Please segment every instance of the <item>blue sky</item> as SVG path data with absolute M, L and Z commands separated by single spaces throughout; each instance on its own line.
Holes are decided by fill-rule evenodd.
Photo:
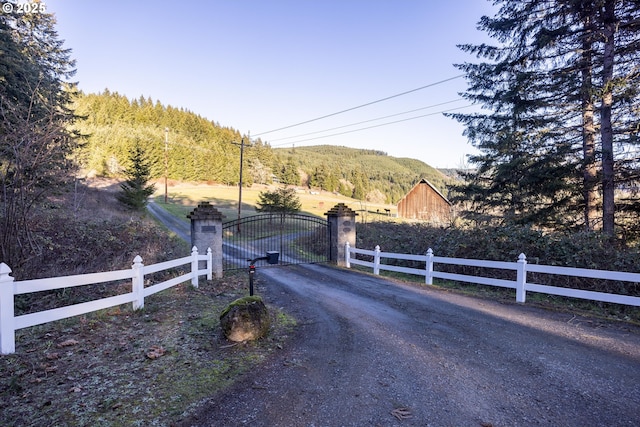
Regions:
M 485 42 L 487 36 L 477 31 L 476 24 L 482 15 L 492 14 L 491 2 L 484 0 L 303 0 L 130 1 L 43 0 L 48 10 L 56 15 L 58 32 L 77 62 L 76 79 L 84 93 L 99 92 L 106 88 L 136 99 L 142 95 L 175 107 L 182 107 L 218 123 L 261 138 L 275 147 L 327 144 L 381 150 L 392 156 L 416 158 L 436 167 L 459 167 L 467 154 L 476 152 L 462 134 L 464 127 L 439 113 L 446 110 L 472 111 L 467 102 L 457 99 L 467 84 L 453 64 L 476 60 L 457 49 L 456 44 Z M 432 84 L 433 86 L 348 112 L 276 132 L 270 131 L 310 120 Z M 424 115 L 430 116 L 355 132 L 350 131 Z M 308 139 L 338 133 L 343 134 L 314 140 Z

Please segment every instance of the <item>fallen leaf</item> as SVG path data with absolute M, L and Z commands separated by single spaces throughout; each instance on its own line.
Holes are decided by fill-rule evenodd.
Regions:
M 160 346 L 152 346 L 149 350 L 146 355 L 149 359 L 153 360 L 158 358 L 164 355 L 167 352 Z
M 60 348 L 72 346 L 76 345 L 79 343 L 78 341 L 73 339 L 69 339 L 62 342 L 57 345 Z
M 402 420 L 407 419 L 412 417 L 412 415 L 410 409 L 405 407 L 401 407 L 393 410 L 391 413 L 394 417 L 401 421 Z
M 48 364 L 42 366 L 45 372 L 45 373 L 49 373 L 56 372 L 58 368 L 57 366 L 52 366 Z

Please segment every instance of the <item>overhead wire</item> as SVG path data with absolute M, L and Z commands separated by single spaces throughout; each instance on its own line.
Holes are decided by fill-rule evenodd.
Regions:
M 471 104 L 464 106 L 427 114 L 386 123 L 381 124 L 352 130 L 348 131 L 342 132 L 305 139 L 296 141 L 273 145 L 269 144 L 273 147 L 275 147 L 304 142 L 320 139 L 352 133 L 356 132 L 385 126 L 430 116 L 447 112 L 459 110 L 464 108 L 468 108 L 474 106 Z
M 341 114 L 378 103 L 402 96 L 431 87 L 459 78 L 463 77 L 464 73 L 456 76 L 452 77 L 433 83 L 410 90 L 360 105 L 336 112 L 312 119 L 286 126 L 252 135 L 255 137 L 295 127 L 338 115 Z
M 286 137 L 274 139 L 269 140 L 270 143 L 284 140 L 297 138 L 315 134 L 322 133 L 353 126 L 357 126 L 357 125 L 376 121 L 398 116 L 436 107 L 464 100 L 464 98 L 459 98 L 454 100 L 443 102 L 424 107 L 406 111 L 389 115 L 376 118 L 353 123 L 317 131 Z
M 276 141 L 281 141 L 287 139 L 292 139 L 349 127 L 397 116 L 452 103 L 463 99 L 462 97 L 457 99 L 419 108 L 376 118 L 313 132 L 287 137 L 276 139 L 268 142 L 270 146 L 275 147 L 320 139 L 347 134 L 403 122 L 470 107 L 471 105 L 444 110 L 432 113 L 409 118 L 347 131 L 289 142 L 281 144 L 272 145 L 271 142 Z M 411 93 L 465 76 L 462 74 L 427 85 L 397 94 L 364 104 L 313 119 L 261 133 L 252 135 L 254 137 L 270 133 L 295 127 L 361 108 Z M 177 145 L 201 150 L 213 152 L 213 150 L 203 147 L 195 146 L 189 146 L 175 142 L 171 145 Z

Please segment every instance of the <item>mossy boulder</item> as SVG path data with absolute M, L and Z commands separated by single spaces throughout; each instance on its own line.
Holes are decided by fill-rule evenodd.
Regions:
M 236 300 L 229 304 L 222 312 L 220 316 L 220 322 L 224 335 L 230 340 L 236 342 L 255 340 L 264 336 L 268 333 L 270 325 L 269 313 L 262 299 L 258 296 L 248 296 Z

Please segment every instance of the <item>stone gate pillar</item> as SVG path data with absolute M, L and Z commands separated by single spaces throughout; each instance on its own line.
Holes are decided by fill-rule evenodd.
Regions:
M 330 230 L 330 253 L 331 255 L 330 260 L 340 266 L 345 266 L 345 245 L 348 241 L 352 247 L 356 247 L 356 225 L 355 218 L 358 214 L 343 203 L 339 203 L 326 213 L 329 222 Z
M 202 202 L 187 216 L 191 221 L 191 247 L 196 246 L 198 250 L 199 254 L 205 254 L 210 247 L 212 251 L 212 273 L 218 278 L 222 277 L 223 270 L 222 267 L 222 220 L 224 217 L 217 209 L 208 202 Z

